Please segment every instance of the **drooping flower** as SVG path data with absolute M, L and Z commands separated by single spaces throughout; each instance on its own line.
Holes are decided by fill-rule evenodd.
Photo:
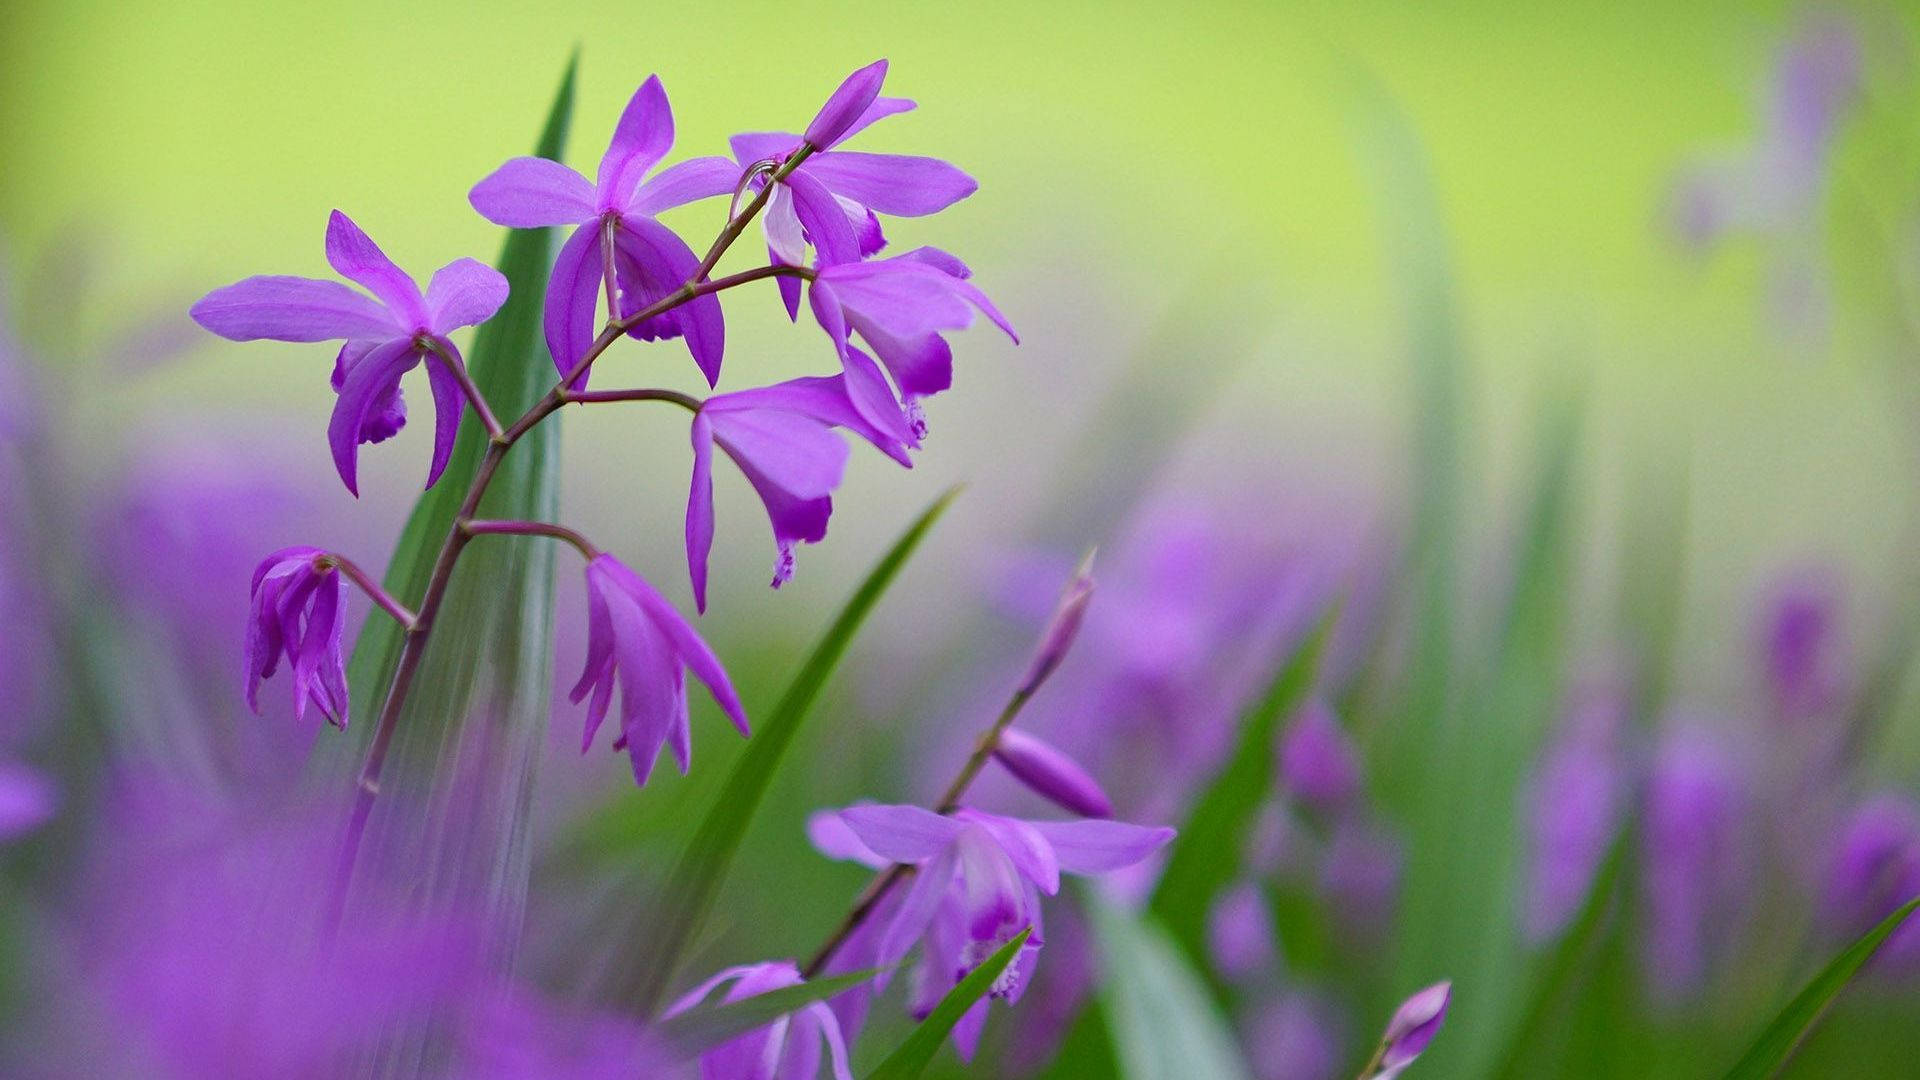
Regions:
M 807 266 L 806 246 L 813 244 L 821 267 L 857 261 L 882 249 L 886 243 L 876 213 L 898 216 L 930 216 L 973 193 L 978 186 L 972 178 L 944 160 L 928 157 L 844 151 L 838 145 L 878 120 L 916 107 L 911 99 L 879 97 L 888 62 L 880 60 L 851 74 L 833 94 L 801 136 L 778 132 L 736 134 L 729 143 L 742 170 L 760 162 L 782 163 L 805 142 L 814 152 L 776 186 L 761 216 L 771 262 L 796 266 Z M 783 277 L 778 283 L 790 317 L 797 316 L 799 293 L 798 281 Z M 756 192 L 769 181 L 757 176 L 751 184 Z
M 675 121 L 659 77 L 651 75 L 634 93 L 622 115 L 593 182 L 556 161 L 535 157 L 513 158 L 475 185 L 469 196 L 472 206 L 491 222 L 510 227 L 577 226 L 558 250 L 545 301 L 545 337 L 557 370 L 564 376 L 584 357 L 596 334 L 594 317 L 609 261 L 606 243 L 611 229 L 611 261 L 622 318 L 640 310 L 692 280 L 700 261 L 684 241 L 655 218 L 667 209 L 732 191 L 740 172 L 731 161 L 717 156 L 690 158 L 642 180 L 673 146 Z M 633 326 L 628 333 L 645 341 L 681 337 L 709 385 L 716 385 L 724 352 L 724 321 L 718 297 L 708 294 Z M 573 387 L 585 387 L 584 374 Z
M 347 216 L 337 210 L 331 215 L 325 244 L 329 265 L 373 294 L 371 298 L 338 282 L 287 276 L 258 276 L 212 291 L 193 306 L 190 314 L 201 326 L 229 340 L 343 341 L 331 379 L 339 395 L 328 430 L 334 462 L 349 491 L 357 495 L 357 445 L 382 441 L 399 430 L 406 418 L 399 380 L 431 352 L 441 352 L 444 361 L 426 364 L 436 411 L 435 442 L 426 486 L 436 483 L 451 454 L 466 399 L 451 365 L 463 362 L 448 333 L 487 321 L 505 301 L 510 287 L 500 273 L 468 257 L 453 261 L 435 272 L 424 294 Z
M 283 655 L 291 668 L 296 719 L 303 719 L 308 702 L 314 703 L 328 720 L 344 730 L 348 721 L 349 698 L 342 645 L 344 618 L 341 575 L 322 549 L 297 545 L 276 551 L 260 562 L 252 577 L 252 604 L 246 642 L 247 702 L 257 714 L 260 681 L 273 675 Z
M 1019 338 L 1007 320 L 979 289 L 968 282 L 970 271 L 962 261 L 936 248 L 924 247 L 892 258 L 823 267 L 808 290 L 812 311 L 839 351 L 850 395 L 864 417 L 882 431 L 916 448 L 925 430 L 918 418 L 918 399 L 948 390 L 952 383 L 952 352 L 940 331 L 967 329 L 977 308 L 1017 344 Z M 872 360 L 848 343 L 851 334 L 859 334 L 892 377 L 893 387 Z
M 1391 1018 L 1385 1031 L 1375 1068 L 1366 1074 L 1368 1080 L 1390 1080 L 1398 1076 L 1426 1050 L 1444 1023 L 1450 1001 L 1451 983 L 1443 981 L 1420 990 L 1402 1003 Z
M 708 560 L 715 528 L 712 480 L 713 447 L 717 444 L 733 460 L 760 496 L 771 521 L 778 553 L 772 585 L 777 588 L 792 576 L 795 544 L 824 539 L 832 507 L 831 492 L 840 485 L 849 450 L 833 428 L 850 429 L 908 468 L 912 463 L 905 443 L 882 432 L 861 415 L 848 396 L 844 376 L 800 378 L 776 385 L 714 396 L 703 402 L 692 423 L 693 470 L 685 533 L 689 569 L 698 609 L 705 611 Z
M 1058 892 L 1060 873 L 1099 874 L 1134 865 L 1170 841 L 1175 831 L 1105 820 L 1027 821 L 964 808 L 948 816 L 910 805 L 859 805 L 840 810 L 840 818 L 865 849 L 882 860 L 915 865 L 917 873 L 881 936 L 875 958 L 884 968 L 898 962 L 917 939 L 922 941 L 922 958 L 913 995 L 915 1010 L 923 1016 L 954 985 L 1022 931 L 1032 930 L 1020 953 L 995 982 L 988 995 L 1017 1001 L 1043 945 L 1039 896 Z M 981 1000 L 955 1030 L 956 1047 L 969 1058 L 985 1021 L 987 999 Z
M 584 669 L 569 698 L 577 704 L 591 693 L 582 746 L 584 753 L 608 713 L 616 679 L 622 687 L 621 734 L 613 746 L 628 752 L 636 782 L 645 786 L 662 745 L 669 746 L 683 775 L 690 767 L 691 741 L 685 674 L 690 668 L 743 735 L 749 732 L 744 710 L 716 656 L 679 612 L 645 580 L 611 555 L 601 554 L 589 560 L 586 571 L 590 607 L 588 648 Z
M 1042 740 L 1017 728 L 1009 727 L 1001 732 L 993 751 L 994 758 L 1027 787 L 1065 809 L 1087 817 L 1104 818 L 1113 815 L 1112 802 L 1093 777 L 1068 755 Z
M 835 1080 L 852 1080 L 846 1043 L 834 1012 L 823 1002 L 813 1002 L 764 1026 L 704 1052 L 699 1059 L 702 1080 L 810 1080 L 817 1075 L 823 1048 Z M 732 1002 L 804 982 L 792 961 L 776 961 L 726 968 L 688 992 L 663 1015 L 670 1018 L 699 1005 L 723 985 L 731 984 L 721 1001 Z
M 1341 726 L 1330 705 L 1322 698 L 1315 697 L 1300 708 L 1281 739 L 1278 770 L 1286 789 L 1307 806 L 1319 811 L 1332 811 L 1346 803 L 1360 788 L 1360 770 L 1358 753 L 1349 734 Z

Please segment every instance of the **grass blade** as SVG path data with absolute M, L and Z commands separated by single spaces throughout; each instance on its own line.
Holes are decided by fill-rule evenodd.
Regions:
M 1166 932 L 1151 916 L 1130 914 L 1091 894 L 1087 906 L 1104 967 L 1102 998 L 1122 1075 L 1129 1080 L 1188 1080 L 1200 1076 L 1213 1080 L 1244 1080 L 1251 1076 L 1224 1019 L 1216 1012 L 1207 986 Z
M 873 978 L 881 972 L 876 968 L 817 979 L 751 996 L 735 1001 L 697 1007 L 658 1024 L 654 1032 L 677 1050 L 690 1056 L 766 1025 L 813 1002 L 826 1000 Z
M 929 530 L 960 492 L 956 487 L 946 492 L 921 514 L 867 576 L 814 647 L 773 710 L 759 725 L 670 875 L 660 898 L 645 913 L 645 932 L 627 939 L 650 942 L 651 948 L 641 961 L 621 967 L 627 982 L 618 995 L 645 1016 L 656 1012 L 690 942 L 695 940 L 755 812 L 811 706 L 838 665 L 856 632 Z
M 1810 1033 L 1840 993 L 1887 939 L 1920 904 L 1920 896 L 1904 904 L 1876 926 L 1835 956 L 1767 1026 L 1747 1053 L 1726 1075 L 1727 1080 L 1763 1080 L 1776 1074 Z
M 995 981 L 1023 947 L 1031 931 L 1029 927 L 1004 945 L 945 995 L 928 1016 L 899 1047 L 868 1075 L 867 1080 L 911 1080 L 921 1075 L 957 1023 L 974 1005 L 985 997 Z

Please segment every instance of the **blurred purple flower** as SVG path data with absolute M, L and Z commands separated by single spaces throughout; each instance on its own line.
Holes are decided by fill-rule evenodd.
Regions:
M 1334 1080 L 1338 1077 L 1343 1053 L 1343 1024 L 1328 1004 L 1304 993 L 1289 992 L 1264 1003 L 1244 1014 L 1240 1025 L 1254 1075 L 1262 1080 Z
M 1402 846 L 1390 831 L 1358 814 L 1347 814 L 1336 824 L 1320 868 L 1320 886 L 1330 908 L 1342 925 L 1365 940 L 1376 940 L 1388 931 L 1398 903 L 1404 859 Z
M 1670 1002 L 1685 997 L 1701 988 L 1737 921 L 1741 900 L 1749 888 L 1746 820 L 1748 797 L 1745 778 L 1726 748 L 1700 726 L 1684 722 L 1664 739 L 1650 767 L 1642 813 L 1642 884 L 1646 914 L 1644 957 L 1655 991 Z
M 1756 633 L 1764 678 L 1771 693 L 1776 716 L 1788 721 L 1804 719 L 1834 706 L 1842 694 L 1846 664 L 1840 636 L 1840 586 L 1833 574 L 1807 570 L 1786 575 L 1766 595 Z
M 1529 840 L 1524 932 L 1536 944 L 1556 937 L 1580 910 L 1615 832 L 1626 794 L 1627 770 L 1618 742 L 1627 717 L 1628 702 L 1613 686 L 1598 686 L 1579 691 L 1562 723 L 1562 730 L 1539 763 L 1523 796 Z
M 54 815 L 58 801 L 56 788 L 50 780 L 22 763 L 0 758 L 0 842 L 7 841 L 38 828 Z
M 258 714 L 258 689 L 261 681 L 273 674 L 283 655 L 291 668 L 296 719 L 303 719 L 308 701 L 314 702 L 331 723 L 343 729 L 347 726 L 350 697 L 346 681 L 342 641 L 344 618 L 342 576 L 320 548 L 297 546 L 278 550 L 261 561 L 254 573 L 251 587 L 252 603 L 245 648 L 248 705 Z
M 825 1003 L 815 1002 L 768 1025 L 702 1053 L 700 1061 L 702 1080 L 810 1080 L 817 1075 L 823 1047 L 835 1080 L 852 1080 L 847 1049 L 837 1018 Z M 694 988 L 667 1010 L 665 1017 L 673 1017 L 701 1003 L 720 986 L 732 983 L 721 1001 L 732 1002 L 804 982 L 794 964 L 787 960 L 726 968 Z
M 1336 811 L 1356 795 L 1360 785 L 1360 767 L 1357 749 L 1328 702 L 1316 696 L 1300 707 L 1283 735 L 1279 753 L 1280 777 L 1284 786 L 1309 808 L 1324 812 Z
M 1224 978 L 1233 982 L 1244 982 L 1271 970 L 1278 958 L 1272 915 L 1265 893 L 1256 882 L 1242 881 L 1216 897 L 1208 915 L 1207 926 L 1208 951 L 1215 970 Z
M 332 384 L 340 394 L 328 430 L 335 465 L 348 490 L 357 495 L 357 447 L 391 437 L 406 421 L 399 380 L 431 352 L 440 352 L 445 360 L 426 364 L 436 410 L 435 442 L 426 487 L 433 487 L 448 461 L 467 399 L 450 364 L 461 364 L 458 351 L 447 336 L 454 329 L 486 322 L 507 299 L 508 283 L 498 272 L 470 258 L 455 260 L 434 273 L 425 294 L 345 215 L 336 209 L 330 217 L 326 243 L 327 258 L 334 270 L 372 292 L 374 299 L 337 282 L 286 276 L 256 276 L 211 292 L 191 308 L 193 319 L 211 332 L 234 341 L 268 339 L 293 342 L 345 340 L 336 361 Z
M 566 1011 L 523 990 L 484 1001 L 466 1026 L 457 1075 L 467 1080 L 626 1080 L 636 1077 L 673 1076 L 674 1057 L 628 1016 Z
M 669 746 L 683 775 L 690 768 L 691 742 L 685 675 L 690 668 L 743 735 L 749 733 L 745 712 L 719 660 L 684 617 L 645 580 L 609 554 L 599 554 L 588 562 L 586 573 L 589 601 L 589 636 L 584 670 L 569 696 L 576 704 L 591 694 L 581 748 L 585 752 L 608 712 L 616 680 L 622 687 L 621 732 L 613 748 L 627 750 L 637 784 L 645 786 L 662 745 Z
M 1840 826 L 1821 905 L 1821 917 L 1834 938 L 1852 938 L 1866 932 L 1905 902 L 1920 895 L 1920 808 L 1903 793 L 1882 792 L 1861 802 Z M 1910 972 L 1920 967 L 1920 924 L 1910 919 L 1884 943 L 1875 962 Z
M 1090 774 L 1069 756 L 1044 741 L 1017 728 L 1009 727 L 1001 732 L 993 751 L 995 760 L 1030 789 L 1065 809 L 1087 817 L 1100 818 L 1111 817 L 1113 810 L 1111 801 Z
M 806 266 L 806 244 L 813 244 L 821 267 L 857 261 L 882 249 L 886 243 L 875 211 L 901 217 L 933 214 L 970 195 L 978 187 L 971 178 L 947 162 L 929 157 L 841 151 L 838 145 L 880 119 L 915 108 L 913 100 L 877 96 L 888 67 L 882 59 L 849 75 L 800 137 L 778 132 L 739 134 L 729 141 L 739 167 L 744 170 L 759 162 L 783 163 L 805 140 L 815 151 L 777 186 L 767 202 L 762 221 L 771 263 Z M 790 317 L 798 315 L 798 282 L 782 276 L 778 283 Z M 768 180 L 755 175 L 750 186 L 757 192 Z
M 593 183 L 559 162 L 537 157 L 513 158 L 474 186 L 468 198 L 476 211 L 494 223 L 511 228 L 576 225 L 556 256 L 545 300 L 544 330 L 555 368 L 564 376 L 584 357 L 595 337 L 595 311 L 610 259 L 623 318 L 664 297 L 693 278 L 700 262 L 686 242 L 655 218 L 664 210 L 731 191 L 740 171 L 724 157 L 702 157 L 684 161 L 642 180 L 671 150 L 675 132 L 670 105 L 658 77 L 650 76 L 636 91 L 621 116 Z M 708 294 L 633 326 L 627 333 L 644 341 L 682 337 L 709 386 L 716 386 L 724 353 L 724 320 L 718 296 Z M 573 386 L 582 389 L 588 380 L 584 374 Z M 613 252 L 605 250 L 610 230 Z
M 1369 1080 L 1391 1080 L 1399 1075 L 1427 1049 L 1444 1023 L 1450 1000 L 1451 982 L 1440 982 L 1417 992 L 1401 1004 L 1389 1022 L 1384 1035 L 1375 1070 L 1366 1074 Z
M 831 493 L 841 484 L 849 448 L 832 430 L 840 426 L 856 433 L 905 466 L 912 467 L 906 444 L 886 435 L 865 420 L 848 397 L 844 376 L 799 378 L 781 384 L 713 396 L 701 405 L 692 422 L 693 472 L 686 522 L 686 548 L 697 609 L 705 612 L 708 559 L 715 530 L 711 462 L 715 443 L 730 456 L 759 494 L 772 523 L 778 553 L 772 585 L 777 588 L 792 577 L 795 544 L 819 542 L 825 535 L 832 507 Z

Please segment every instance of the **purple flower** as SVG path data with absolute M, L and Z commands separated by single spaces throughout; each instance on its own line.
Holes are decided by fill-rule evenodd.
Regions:
M 283 654 L 291 667 L 296 719 L 303 719 L 307 703 L 311 700 L 331 722 L 344 730 L 348 721 L 349 699 L 342 646 L 344 618 L 341 575 L 320 548 L 297 546 L 278 550 L 261 561 L 252 577 L 252 604 L 246 641 L 247 703 L 258 714 L 257 694 L 261 681 L 274 673 Z
M 1626 698 L 1612 689 L 1602 689 L 1576 702 L 1566 718 L 1565 731 L 1545 754 L 1530 781 L 1525 797 L 1530 845 L 1524 928 L 1529 939 L 1537 943 L 1556 937 L 1577 914 L 1611 842 L 1625 793 L 1626 769 L 1616 742 L 1626 718 Z
M 1208 914 L 1207 927 L 1208 952 L 1215 968 L 1225 979 L 1244 982 L 1269 970 L 1278 957 L 1271 912 L 1266 897 L 1256 882 L 1241 882 L 1217 897 Z
M 1113 812 L 1112 802 L 1091 775 L 1068 755 L 1042 740 L 1017 728 L 1009 727 L 1001 732 L 992 751 L 996 760 L 1031 790 L 1067 810 L 1088 817 L 1109 818 Z
M 337 469 L 350 492 L 357 494 L 357 446 L 380 441 L 392 436 L 406 421 L 399 380 L 431 351 L 442 352 L 445 362 L 426 365 L 436 410 L 436 433 L 427 486 L 435 484 L 449 459 L 466 400 L 452 366 L 463 362 L 447 335 L 455 329 L 486 322 L 505 301 L 509 287 L 502 274 L 470 258 L 457 259 L 435 272 L 424 294 L 346 215 L 336 210 L 331 215 L 326 240 L 327 259 L 334 270 L 372 292 L 373 299 L 337 282 L 286 276 L 257 276 L 211 292 L 192 307 L 191 317 L 211 332 L 234 341 L 266 339 L 296 342 L 344 340 L 331 378 L 339 396 L 329 427 L 329 440 Z
M 1283 784 L 1303 803 L 1316 810 L 1331 811 L 1346 803 L 1359 790 L 1360 770 L 1357 751 L 1351 738 L 1340 724 L 1331 707 L 1323 698 L 1315 697 L 1301 707 L 1283 736 L 1279 756 L 1280 774 Z
M 1646 785 L 1642 815 L 1643 885 L 1646 908 L 1645 958 L 1655 989 L 1671 1001 L 1698 990 L 1734 927 L 1747 884 L 1746 822 L 1747 795 L 1741 774 L 1727 751 L 1703 731 L 1684 728 L 1668 736 L 1652 764 Z
M 1763 662 L 1763 672 L 1780 717 L 1790 720 L 1806 718 L 1832 706 L 1841 693 L 1845 665 L 1841 653 L 1839 584 L 1830 574 L 1809 570 L 1789 575 L 1772 588 L 1763 607 L 1757 629 L 1758 646 Z
M 970 271 L 960 260 L 938 249 L 925 247 L 887 259 L 827 266 L 820 271 L 808 292 L 812 311 L 839 351 L 850 395 L 861 412 L 876 428 L 916 448 L 925 430 L 918 419 L 918 399 L 945 391 L 952 384 L 952 353 L 940 332 L 970 327 L 976 308 L 1018 343 L 1011 325 L 980 290 L 969 283 Z M 874 361 L 848 343 L 852 333 L 861 336 L 898 387 L 898 397 Z
M 857 261 L 882 249 L 886 243 L 875 212 L 898 216 L 922 216 L 935 213 L 972 194 L 978 187 L 971 177 L 943 160 L 925 157 L 842 151 L 838 145 L 881 118 L 914 109 L 912 100 L 877 96 L 888 67 L 884 59 L 852 73 L 837 89 L 801 137 L 786 133 L 750 133 L 734 136 L 729 142 L 741 169 L 763 161 L 782 163 L 805 141 L 815 151 L 777 185 L 764 210 L 762 220 L 771 263 L 806 266 L 806 245 L 814 245 L 820 267 Z M 778 283 L 790 317 L 798 315 L 799 283 L 783 276 Z M 756 191 L 768 181 L 756 176 L 753 186 Z
M 1902 904 L 1920 894 L 1920 808 L 1902 793 L 1884 792 L 1865 800 L 1849 816 L 1838 833 L 1820 914 L 1834 936 L 1850 938 L 1866 932 Z M 1884 945 L 1879 958 L 1911 968 L 1920 957 L 1920 924 L 1909 920 Z
M 1391 1018 L 1384 1034 L 1375 1070 L 1367 1074 L 1370 1080 L 1392 1080 L 1416 1060 L 1428 1047 L 1444 1023 L 1450 999 L 1451 982 L 1440 982 L 1417 992 L 1402 1003 Z
M 761 1028 L 706 1051 L 699 1060 L 702 1080 L 810 1080 L 817 1075 L 823 1045 L 835 1080 L 852 1080 L 847 1047 L 834 1012 L 824 1002 L 814 1002 Z M 791 960 L 726 968 L 690 991 L 664 1014 L 669 1018 L 698 1005 L 722 985 L 732 983 L 722 1000 L 732 1002 L 804 982 Z
M 0 758 L 0 841 L 5 841 L 33 830 L 51 818 L 57 806 L 57 794 L 53 783 L 38 772 L 20 763 Z
M 1341 1061 L 1344 1023 L 1332 1005 L 1308 994 L 1292 991 L 1243 1014 L 1241 1025 L 1250 1063 L 1261 1080 L 1335 1080 Z
M 919 938 L 923 953 L 912 996 L 914 1012 L 923 1017 L 950 988 L 1023 930 L 1033 930 L 1020 954 L 993 984 L 988 996 L 1018 1000 L 1043 944 L 1039 896 L 1057 893 L 1061 873 L 1098 874 L 1134 865 L 1167 843 L 1175 830 L 1093 819 L 1061 822 L 1020 820 L 963 808 L 949 817 L 910 805 L 859 805 L 840 810 L 840 817 L 865 851 L 881 860 L 917 866 L 912 885 L 883 932 L 875 956 L 881 966 L 896 964 Z M 981 1001 L 955 1030 L 956 1047 L 969 1059 L 985 1021 L 987 1000 Z
M 1076 638 L 1094 590 L 1094 580 L 1091 573 L 1093 553 L 1089 552 L 1065 587 L 1044 630 L 1032 660 L 1016 691 L 1020 696 L 1030 696 L 1057 669 Z
M 643 181 L 643 176 L 666 156 L 674 140 L 674 123 L 668 101 L 657 75 L 640 85 L 621 116 L 594 183 L 556 161 L 531 156 L 511 159 L 471 189 L 470 202 L 480 214 L 496 224 L 518 228 L 576 225 L 556 257 L 545 301 L 545 336 L 557 370 L 567 375 L 584 356 L 595 337 L 594 317 L 609 257 L 604 245 L 611 227 L 613 243 L 611 258 L 623 318 L 672 292 L 694 277 L 700 262 L 685 242 L 655 219 L 664 210 L 733 190 L 740 171 L 724 157 L 702 157 L 681 162 Z M 684 337 L 691 355 L 710 386 L 717 383 L 724 350 L 724 324 L 719 299 L 710 293 L 632 327 L 628 333 L 644 340 Z M 585 387 L 585 375 L 573 387 Z
M 777 588 L 792 576 L 794 544 L 824 539 L 832 507 L 831 494 L 841 481 L 849 450 L 832 429 L 841 426 L 856 433 L 907 467 L 912 467 L 906 444 L 885 434 L 866 421 L 849 398 L 843 376 L 801 378 L 771 386 L 713 396 L 700 406 L 690 430 L 694 459 L 685 538 L 693 590 L 699 610 L 706 610 L 707 562 L 715 530 L 711 467 L 715 443 L 731 457 L 762 499 L 771 521 L 778 553 L 772 585 Z
M 587 656 L 582 674 L 569 696 L 577 704 L 591 692 L 582 745 L 584 753 L 608 713 L 616 677 L 622 686 L 621 732 L 613 747 L 628 751 L 637 784 L 645 786 L 662 745 L 669 745 L 683 775 L 690 766 L 691 742 L 685 674 L 690 668 L 743 735 L 749 732 L 744 710 L 716 656 L 692 627 L 654 588 L 614 557 L 601 553 L 588 562 L 586 573 L 590 608 Z

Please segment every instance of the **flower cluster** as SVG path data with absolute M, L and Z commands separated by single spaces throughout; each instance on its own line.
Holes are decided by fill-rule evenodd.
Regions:
M 230 340 L 341 341 L 330 380 L 338 395 L 328 433 L 334 463 L 348 490 L 358 495 L 358 447 L 391 439 L 407 422 L 402 377 L 424 363 L 437 421 L 426 486 L 441 479 L 468 410 L 479 418 L 495 461 L 527 430 L 567 404 L 658 399 L 689 409 L 692 478 L 685 518 L 686 555 L 695 603 L 704 612 L 715 523 L 712 473 L 716 445 L 737 467 L 765 504 L 777 549 L 773 585 L 792 576 L 795 545 L 823 540 L 849 452 L 837 431 L 852 432 L 907 468 L 926 434 L 920 402 L 952 384 L 952 354 L 943 334 L 969 326 L 977 310 L 1013 337 L 1012 326 L 976 286 L 961 260 L 930 247 L 876 260 L 885 243 L 878 215 L 931 215 L 974 192 L 974 180 L 938 159 L 843 150 L 842 143 L 884 117 L 911 110 L 913 101 L 880 96 L 886 61 L 857 70 L 840 85 L 801 135 L 752 132 L 732 139 L 733 157 L 700 156 L 658 169 L 674 145 L 674 117 L 659 78 L 648 78 L 629 100 L 593 180 L 545 157 L 513 158 L 473 187 L 469 202 L 487 220 L 512 228 L 571 227 L 556 256 L 544 295 L 544 337 L 559 379 L 550 395 L 509 426 L 496 419 L 449 334 L 488 321 L 509 298 L 509 281 L 473 259 L 458 259 L 435 272 L 424 291 L 342 212 L 332 213 L 325 240 L 328 264 L 350 282 L 261 275 L 212 291 L 191 308 L 199 325 Z M 663 745 L 685 772 L 691 753 L 684 672 L 691 668 L 744 734 L 746 717 L 717 658 L 659 592 L 626 566 L 557 524 L 473 521 L 492 469 L 482 467 L 427 592 L 410 608 L 334 552 L 295 547 L 271 555 L 256 574 L 247 648 L 248 702 L 284 656 L 293 672 L 297 712 L 313 701 L 337 726 L 347 724 L 348 701 L 341 643 L 343 573 L 407 628 L 407 650 L 422 649 L 452 564 L 467 541 L 483 533 L 546 535 L 574 541 L 586 555 L 591 617 L 586 667 L 572 697 L 587 703 L 586 744 L 609 712 L 614 684 L 622 686 L 621 736 L 642 785 Z M 797 318 L 802 282 L 840 371 L 698 399 L 661 389 L 588 390 L 591 365 L 618 338 L 681 339 L 710 389 L 720 386 L 726 339 L 720 292 L 767 277 L 778 280 L 789 314 Z M 734 202 L 717 237 L 703 256 L 657 218 L 665 210 L 732 192 Z M 716 280 L 711 271 L 757 214 L 764 230 L 770 264 Z M 380 716 L 384 728 L 396 717 L 406 682 L 397 678 Z

